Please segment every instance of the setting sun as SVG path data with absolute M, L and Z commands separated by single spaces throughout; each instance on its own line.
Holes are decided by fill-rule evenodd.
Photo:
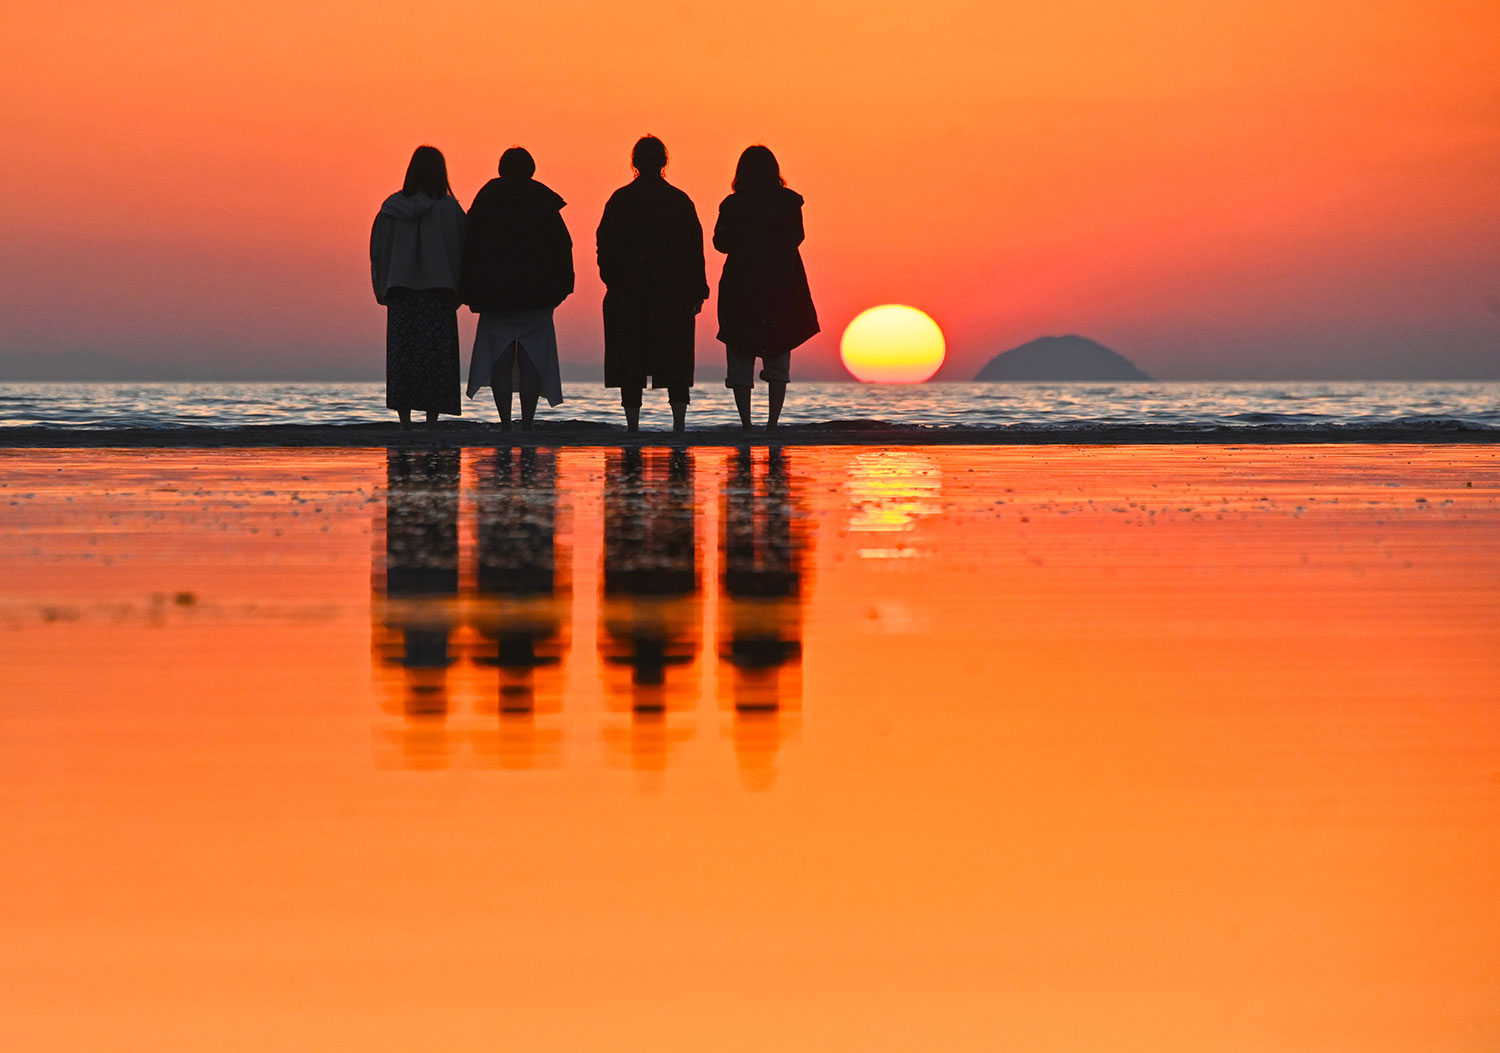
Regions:
M 945 356 L 945 341 L 941 330 L 930 316 L 917 308 L 896 304 L 886 304 L 867 309 L 854 318 L 844 332 L 841 343 L 841 355 L 844 365 L 857 380 L 869 383 L 920 383 L 929 379 L 941 365 Z

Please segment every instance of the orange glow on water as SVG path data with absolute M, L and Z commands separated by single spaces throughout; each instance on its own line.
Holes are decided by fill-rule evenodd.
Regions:
M 841 357 L 845 366 L 856 379 L 869 383 L 921 383 L 931 378 L 942 364 L 945 356 L 945 343 L 942 331 L 930 316 L 916 308 L 898 304 L 885 304 L 867 309 L 854 318 L 845 329 L 841 342 Z
M 1174 1051 L 1237 1048 L 1492 1051 L 1500 1034 L 1500 712 L 1494 704 L 1500 675 L 1500 462 L 1493 447 L 1189 447 L 720 450 L 408 451 L 4 451 L 1 524 L 0 881 L 1 1033 L 13 1049 L 469 1049 L 495 1045 L 568 1049 L 1045 1048 Z M 675 575 L 677 588 L 646 591 L 628 579 L 642 567 Z

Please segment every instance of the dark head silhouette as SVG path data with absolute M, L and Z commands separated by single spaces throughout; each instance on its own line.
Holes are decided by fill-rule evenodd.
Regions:
M 781 175 L 776 157 L 767 146 L 756 144 L 745 149 L 740 156 L 732 185 L 734 192 L 750 192 L 787 186 L 785 180 Z
M 524 180 L 533 177 L 537 168 L 533 157 L 525 148 L 518 146 L 513 146 L 502 153 L 498 167 L 498 174 L 503 178 L 510 177 Z
M 450 196 L 451 190 L 444 156 L 438 149 L 429 145 L 422 145 L 415 150 L 409 163 L 401 192 L 404 196 L 411 197 L 419 193 L 435 198 Z
M 631 158 L 632 169 L 639 175 L 657 176 L 668 164 L 668 155 L 664 142 L 652 135 L 647 135 L 638 140 L 633 147 Z

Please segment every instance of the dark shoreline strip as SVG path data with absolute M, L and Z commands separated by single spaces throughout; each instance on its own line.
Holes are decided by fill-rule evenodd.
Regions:
M 209 427 L 86 429 L 43 427 L 0 427 L 0 449 L 71 448 L 184 448 L 466 446 L 618 447 L 623 446 L 739 446 L 744 444 L 882 446 L 917 445 L 992 446 L 1031 445 L 1138 445 L 1351 444 L 1486 445 L 1500 443 L 1500 429 L 1475 427 L 1456 422 L 1378 425 L 1305 425 L 1183 426 L 1177 425 L 999 426 L 979 427 L 903 425 L 867 419 L 784 426 L 770 436 L 763 430 L 747 433 L 730 426 L 702 428 L 678 436 L 668 431 L 647 431 L 629 436 L 622 426 L 582 421 L 539 422 L 536 432 L 501 433 L 496 425 L 465 421 L 447 421 L 431 432 L 420 427 L 408 433 L 382 423 L 344 425 L 264 425 L 224 428 Z

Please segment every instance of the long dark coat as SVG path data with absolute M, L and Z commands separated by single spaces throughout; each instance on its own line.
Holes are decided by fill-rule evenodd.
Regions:
M 560 212 L 566 202 L 545 185 L 531 178 L 513 176 L 491 179 L 478 193 L 470 209 L 461 272 L 461 299 L 476 313 L 556 308 L 574 289 L 572 242 Z
M 606 387 L 644 387 L 648 376 L 657 388 L 692 383 L 694 367 L 694 318 L 709 295 L 701 225 L 689 196 L 657 176 L 642 175 L 613 194 L 606 205 L 597 233 L 598 264 L 604 284 L 605 378 Z
M 821 331 L 798 247 L 803 240 L 802 197 L 786 187 L 733 193 L 722 202 L 713 237 L 714 248 L 727 255 L 720 282 L 718 302 L 719 338 L 733 354 L 774 355 L 791 350 Z

